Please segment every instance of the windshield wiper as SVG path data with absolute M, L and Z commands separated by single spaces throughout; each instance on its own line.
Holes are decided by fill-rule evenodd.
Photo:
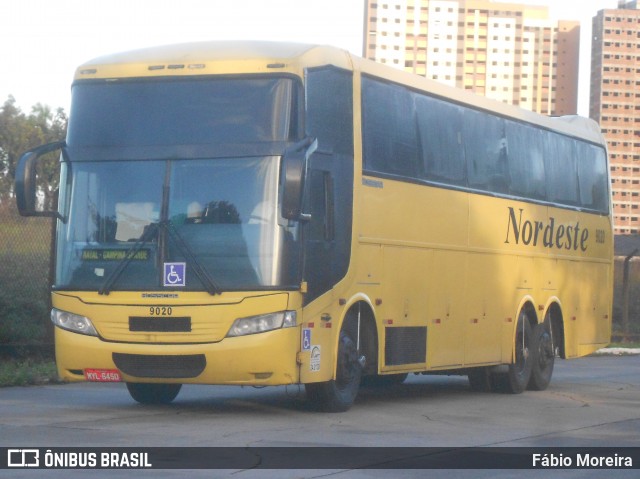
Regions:
M 191 248 L 178 232 L 173 223 L 169 220 L 161 223 L 161 227 L 163 227 L 167 230 L 177 246 L 184 255 L 187 260 L 209 294 L 212 296 L 223 293 L 220 287 L 201 264 L 194 253 Z
M 170 190 L 171 162 L 167 161 L 162 193 L 162 200 L 160 216 L 161 222 L 150 224 L 133 246 L 127 252 L 125 256 L 107 278 L 98 293 L 104 295 L 110 294 L 110 289 L 143 246 L 157 234 L 159 253 L 159 262 L 164 264 L 167 254 L 166 233 L 168 232 L 176 244 L 178 248 L 183 254 L 207 291 L 211 295 L 221 294 L 222 290 L 201 264 L 187 243 L 178 232 L 173 223 L 168 219 Z
M 163 186 L 162 195 L 160 230 L 159 241 L 161 263 L 165 260 L 168 250 L 165 239 L 166 237 L 165 233 L 168 232 L 189 263 L 202 284 L 210 295 L 221 294 L 221 289 L 204 268 L 188 244 L 178 232 L 174 225 L 169 218 L 170 179 L 171 177 L 171 161 L 167 161 Z
M 135 257 L 145 244 L 151 240 L 157 233 L 159 226 L 156 222 L 149 224 L 140 237 L 127 251 L 124 258 L 120 261 L 115 269 L 108 276 L 98 292 L 101 295 L 109 295 L 110 289 L 120 276 L 125 269 Z
M 197 257 L 187 243 L 178 232 L 171 221 L 165 221 L 158 223 L 153 223 L 149 225 L 141 236 L 127 251 L 125 256 L 107 278 L 97 293 L 101 295 L 109 295 L 111 288 L 119 278 L 122 273 L 144 246 L 147 243 L 162 230 L 167 231 L 172 238 L 191 266 L 196 275 L 205 287 L 207 292 L 211 295 L 222 294 L 221 288 L 202 266 Z

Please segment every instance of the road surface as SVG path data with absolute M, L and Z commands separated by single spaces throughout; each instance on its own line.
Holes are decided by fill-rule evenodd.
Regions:
M 515 395 L 471 392 L 465 376 L 411 376 L 404 384 L 382 389 L 362 389 L 352 410 L 345 413 L 332 414 L 313 411 L 306 405 L 303 388 L 295 386 L 262 389 L 212 386 L 185 386 L 174 403 L 167 406 L 140 406 L 130 398 L 123 384 L 72 384 L 0 389 L 0 447 L 183 447 L 187 446 L 292 447 L 302 446 L 497 447 L 513 446 L 536 447 L 556 446 L 561 447 L 640 447 L 640 356 L 594 356 L 570 361 L 557 361 L 552 382 L 548 390 Z M 416 477 L 470 478 L 591 477 L 638 478 L 640 471 L 636 470 L 558 470 L 548 471 L 486 470 L 481 471 L 401 470 L 392 472 L 378 470 L 216 471 L 191 470 L 186 474 L 180 471 L 76 471 L 0 471 L 0 477 L 176 477 L 280 477 L 335 477 L 339 479 L 363 478 Z

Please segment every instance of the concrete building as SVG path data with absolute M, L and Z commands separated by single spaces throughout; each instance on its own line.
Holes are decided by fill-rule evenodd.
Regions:
M 621 1 L 618 9 L 602 10 L 593 18 L 593 29 L 590 104 L 590 116 L 600 123 L 604 135 L 607 140 L 611 167 L 615 234 L 640 234 L 640 10 L 636 1 Z
M 368 58 L 492 98 L 537 112 L 550 115 L 576 114 L 577 108 L 579 37 L 579 22 L 557 21 L 549 18 L 547 7 L 521 5 L 513 3 L 501 3 L 484 0 L 368 0 L 365 21 L 364 56 Z

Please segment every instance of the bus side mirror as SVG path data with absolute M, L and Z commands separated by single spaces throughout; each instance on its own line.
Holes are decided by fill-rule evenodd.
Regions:
M 307 173 L 307 166 L 311 155 L 317 148 L 317 139 L 307 138 L 286 151 L 283 157 L 282 174 L 283 178 L 282 211 L 282 216 L 286 219 L 299 221 L 310 219 L 302 211 L 305 181 Z
M 36 168 L 39 158 L 48 153 L 58 150 L 62 150 L 64 156 L 65 142 L 57 142 L 44 145 L 24 153 L 19 160 L 15 174 L 15 192 L 17 205 L 20 215 L 25 216 L 37 216 L 60 217 L 59 213 L 54 211 L 42 211 L 37 209 L 37 201 Z

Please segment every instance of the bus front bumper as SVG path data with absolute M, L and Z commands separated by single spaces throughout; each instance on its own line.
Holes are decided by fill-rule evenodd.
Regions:
M 153 344 L 106 342 L 97 337 L 79 334 L 56 328 L 55 334 L 56 356 L 59 375 L 65 381 L 114 381 L 162 383 L 252 385 L 283 385 L 299 383 L 300 377 L 296 358 L 300 342 L 300 327 L 291 327 L 258 334 L 228 338 L 216 343 L 196 344 Z

